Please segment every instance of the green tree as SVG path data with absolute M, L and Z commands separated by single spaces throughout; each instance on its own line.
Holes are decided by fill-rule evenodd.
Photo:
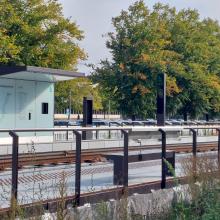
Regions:
M 0 7 L 0 38 L 1 42 L 0 47 L 0 62 L 7 64 L 20 64 L 65 69 L 74 69 L 79 59 L 85 59 L 85 52 L 78 46 L 78 42 L 83 38 L 82 32 L 76 24 L 63 16 L 61 4 L 59 4 L 57 0 L 16 0 L 12 1 L 6 0 L 1 0 Z
M 98 85 L 93 85 L 89 78 L 77 78 L 69 81 L 65 81 L 61 83 L 57 83 L 56 86 L 55 99 L 56 97 L 55 107 L 57 111 L 61 111 L 65 109 L 69 108 L 69 103 L 71 103 L 71 110 L 72 108 L 75 112 L 78 111 L 82 111 L 83 97 L 93 97 L 93 109 L 98 110 L 102 109 L 102 101 Z
M 135 116 L 144 117 L 154 115 L 156 103 L 156 81 L 158 73 L 167 73 L 167 100 L 168 104 L 167 109 L 170 114 L 174 114 L 179 113 L 193 117 L 212 111 L 218 112 L 220 108 L 220 82 L 219 78 L 220 68 L 220 28 L 218 23 L 210 19 L 200 20 L 198 12 L 190 9 L 178 11 L 174 8 L 169 7 L 168 5 L 156 4 L 151 12 L 146 6 L 142 0 L 129 7 L 128 11 L 122 11 L 120 15 L 112 19 L 115 32 L 108 34 L 107 48 L 111 49 L 112 57 L 112 61 L 101 61 L 101 67 L 97 68 L 93 74 L 93 78 L 94 82 L 99 82 L 106 91 L 111 93 L 111 95 L 117 102 L 120 110 L 128 116 L 135 118 Z
M 62 11 L 62 7 L 57 0 L 18 0 L 12 1 L 6 0 L 2 0 L 0 4 L 0 63 L 12 65 L 14 64 L 21 65 L 28 65 L 71 70 L 75 70 L 78 61 L 86 58 L 85 52 L 79 47 L 78 42 L 83 39 L 83 33 L 76 24 L 69 19 L 64 17 Z M 69 95 L 70 91 L 77 88 L 75 81 L 71 82 L 62 82 L 57 84 L 58 91 L 56 91 L 57 109 L 62 108 L 62 104 L 59 97 L 63 96 L 64 101 Z M 79 105 L 75 103 L 82 99 L 73 100 L 74 106 L 78 111 Z M 88 86 L 87 90 L 91 88 Z

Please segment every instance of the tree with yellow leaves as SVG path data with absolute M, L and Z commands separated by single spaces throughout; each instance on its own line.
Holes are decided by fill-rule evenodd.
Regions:
M 74 22 L 63 16 L 61 4 L 60 4 L 55 0 L 16 0 L 12 1 L 6 0 L 1 0 L 0 5 L 0 62 L 3 64 L 13 64 L 38 66 L 71 70 L 75 68 L 78 61 L 86 57 L 84 52 L 77 44 L 83 37 L 83 33 Z
M 148 9 L 143 1 L 138 1 L 129 7 L 128 11 L 122 11 L 120 15 L 111 20 L 116 31 L 108 34 L 109 38 L 107 42 L 107 46 L 110 50 L 112 54 L 112 61 L 101 61 L 101 67 L 97 68 L 93 74 L 93 80 L 100 83 L 103 89 L 111 93 L 112 98 L 116 100 L 120 110 L 133 119 L 137 117 L 141 118 L 150 117 L 155 114 L 156 102 L 156 88 L 157 84 L 156 80 L 159 73 L 163 73 L 167 74 L 167 110 L 170 115 L 182 114 L 186 120 L 188 114 L 193 118 L 212 112 L 219 112 L 220 100 L 220 27 L 218 23 L 210 19 L 201 20 L 197 11 L 189 9 L 177 11 L 176 9 L 159 3 L 155 4 L 152 11 Z

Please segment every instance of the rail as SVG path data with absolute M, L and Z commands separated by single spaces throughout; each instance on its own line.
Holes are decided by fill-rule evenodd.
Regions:
M 105 139 L 118 140 L 123 138 L 123 135 L 120 130 L 108 131 L 104 130 L 100 131 L 98 130 L 94 131 L 95 130 L 91 131 L 91 136 L 90 140 L 96 140 Z M 74 141 L 75 136 L 70 132 L 60 131 L 57 131 L 53 132 L 53 139 L 54 143 L 57 143 L 65 141 Z M 216 129 L 212 129 L 213 125 L 203 125 L 204 129 L 200 129 L 201 125 L 194 125 L 193 127 L 197 132 L 197 136 L 203 137 L 204 136 L 210 136 L 217 135 L 217 133 Z M 153 131 L 154 130 L 158 131 L 156 126 L 131 126 L 125 125 L 127 126 L 121 126 L 126 128 L 130 127 L 132 130 L 138 128 L 142 128 L 146 130 L 148 128 Z M 192 132 L 188 129 L 184 129 L 182 128 L 187 126 L 181 125 L 180 126 L 180 136 L 191 136 Z M 75 129 L 80 127 L 69 126 L 69 128 Z M 174 128 L 177 127 L 172 125 L 168 127 Z M 67 128 L 65 127 L 61 127 L 57 126 L 57 128 Z M 107 127 L 107 128 L 112 126 L 104 126 Z M 216 124 L 215 127 L 217 126 Z
M 161 159 L 162 165 L 161 184 L 161 188 L 166 188 L 166 165 L 165 161 L 166 157 L 166 131 L 184 130 L 188 130 L 193 133 L 192 146 L 193 156 L 196 157 L 197 145 L 197 129 L 207 129 L 207 127 L 201 126 L 188 126 L 184 127 L 180 126 L 165 126 L 163 127 L 146 127 L 142 128 L 134 127 L 103 127 L 95 128 L 87 127 L 74 129 L 72 128 L 48 128 L 12 129 L 0 129 L 0 133 L 7 133 L 11 136 L 13 141 L 12 144 L 12 167 L 11 198 L 17 202 L 18 184 L 18 160 L 19 152 L 18 154 L 19 142 L 19 133 L 26 132 L 33 132 L 64 131 L 69 131 L 73 132 L 76 136 L 76 144 L 75 181 L 75 206 L 81 205 L 81 169 L 81 154 L 82 132 L 95 131 L 107 131 L 118 130 L 122 132 L 124 140 L 123 157 L 123 186 L 125 190 L 128 186 L 128 142 L 130 133 L 136 131 L 157 131 L 161 133 L 161 140 L 162 154 Z M 210 128 L 215 129 L 218 133 L 218 161 L 220 164 L 220 126 L 214 126 Z M 196 169 L 196 164 L 193 168 Z

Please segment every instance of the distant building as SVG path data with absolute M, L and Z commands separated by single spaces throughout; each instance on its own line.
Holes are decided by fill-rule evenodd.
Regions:
M 29 128 L 53 128 L 54 112 L 54 86 L 55 82 L 73 79 L 73 78 L 78 77 L 82 77 L 86 76 L 82 73 L 46 68 L 27 66 L 0 66 L 0 129 Z M 33 133 L 31 134 L 25 134 L 28 136 L 38 136 L 39 134 Z M 45 133 L 41 133 L 42 136 L 49 136 L 45 134 Z M 5 137 L 5 135 L 0 134 L 0 137 Z M 49 135 L 51 138 L 53 137 Z

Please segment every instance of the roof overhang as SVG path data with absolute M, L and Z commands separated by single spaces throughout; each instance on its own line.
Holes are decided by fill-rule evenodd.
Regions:
M 86 74 L 77 72 L 55 69 L 38 67 L 30 66 L 0 66 L 0 77 L 8 78 L 12 79 L 29 80 L 38 81 L 53 82 L 69 80 L 73 79 L 77 77 L 85 77 L 85 75 Z

